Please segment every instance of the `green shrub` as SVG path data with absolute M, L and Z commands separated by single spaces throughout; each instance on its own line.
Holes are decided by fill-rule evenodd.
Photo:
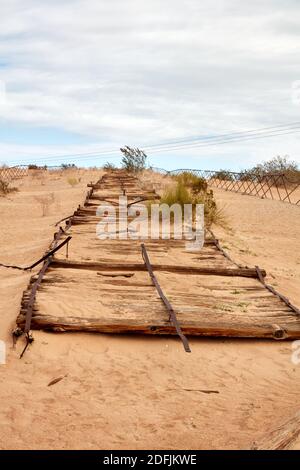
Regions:
M 204 204 L 205 227 L 209 227 L 213 224 L 225 227 L 227 226 L 226 219 L 222 209 L 217 207 L 217 204 L 214 198 L 213 190 L 197 194 L 194 198 L 193 201 L 194 204 Z
M 176 181 L 179 183 L 192 190 L 193 193 L 197 193 L 202 191 L 206 191 L 208 186 L 207 181 L 202 177 L 197 176 L 197 175 L 192 172 L 186 171 L 185 171 L 175 176 Z
M 179 204 L 183 209 L 184 205 L 184 204 L 188 204 L 192 203 L 192 197 L 190 193 L 186 187 L 182 182 L 178 182 L 175 186 L 166 190 L 163 195 L 160 202 L 163 203 L 167 204 L 170 206 L 175 203 Z
M 164 203 L 170 206 L 177 203 L 184 209 L 184 204 L 193 204 L 194 208 L 193 214 L 195 217 L 195 208 L 196 204 L 204 204 L 205 225 L 209 227 L 214 223 L 222 226 L 226 226 L 225 218 L 221 209 L 217 207 L 216 202 L 214 198 L 213 191 L 209 191 L 203 190 L 197 192 L 193 192 L 192 190 L 187 188 L 182 181 L 177 181 L 176 185 L 166 190 L 162 197 L 160 201 L 161 204 Z

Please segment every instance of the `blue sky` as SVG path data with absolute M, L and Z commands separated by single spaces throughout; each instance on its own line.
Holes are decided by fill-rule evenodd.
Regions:
M 237 0 L 221 0 L 214 2 L 207 0 L 143 0 L 48 0 L 0 0 L 0 163 L 12 164 L 34 162 L 54 165 L 67 161 L 87 166 L 101 164 L 108 160 L 118 163 L 120 156 L 119 148 L 124 145 L 143 146 L 176 140 L 244 131 L 300 121 L 300 99 L 295 99 L 294 83 L 300 80 L 299 50 L 300 42 L 300 2 L 296 0 L 255 0 L 248 4 Z M 254 141 L 157 153 L 148 151 L 149 164 L 169 169 L 181 167 L 240 169 L 277 155 L 288 155 L 300 163 L 299 133 Z

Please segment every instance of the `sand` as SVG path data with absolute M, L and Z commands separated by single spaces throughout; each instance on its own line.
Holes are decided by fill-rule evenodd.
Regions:
M 29 274 L 0 267 L 0 339 L 7 341 L 7 365 L 0 365 L 0 394 L 2 406 L 0 412 L 0 449 L 144 449 L 218 449 L 249 449 L 285 421 L 292 418 L 299 410 L 300 388 L 300 365 L 294 365 L 291 360 L 292 349 L 290 342 L 224 339 L 190 339 L 192 354 L 186 354 L 177 338 L 142 337 L 92 334 L 57 334 L 34 331 L 35 341 L 21 361 L 18 356 L 24 345 L 21 339 L 15 351 L 11 347 L 11 332 L 19 309 L 20 299 L 29 279 Z M 222 204 L 231 230 L 214 229 L 230 253 L 237 261 L 266 268 L 269 272 L 268 281 L 299 306 L 300 254 L 299 245 L 300 207 L 220 191 L 215 191 L 218 202 Z M 18 182 L 21 191 L 0 200 L 1 228 L 1 263 L 28 264 L 43 254 L 53 235 L 54 223 L 59 219 L 70 214 L 84 198 L 86 183 L 97 176 L 82 172 L 80 182 L 73 189 L 63 174 L 44 177 L 42 181 L 30 177 Z M 36 197 L 46 195 L 51 199 L 44 216 L 42 204 Z M 51 380 L 62 376 L 62 380 L 49 387 Z M 211 390 L 219 393 L 202 393 Z M 293 447 L 300 448 L 300 441 Z

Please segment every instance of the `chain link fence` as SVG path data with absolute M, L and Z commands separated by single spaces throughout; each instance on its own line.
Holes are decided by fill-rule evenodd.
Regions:
M 175 176 L 185 172 L 189 172 L 205 179 L 210 186 L 219 188 L 225 190 L 258 197 L 264 199 L 269 199 L 278 200 L 292 204 L 300 205 L 300 179 L 294 180 L 281 173 L 260 175 L 255 173 L 247 172 L 215 171 L 211 170 L 187 169 L 178 169 L 170 171 L 155 167 L 151 169 L 167 176 Z

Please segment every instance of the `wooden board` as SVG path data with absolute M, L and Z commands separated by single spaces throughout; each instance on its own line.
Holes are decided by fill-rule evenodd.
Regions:
M 108 196 L 116 202 L 124 189 L 131 200 L 142 194 L 155 197 L 155 192 L 145 191 L 135 177 L 127 177 L 122 171 L 103 176 L 101 183 L 93 186 L 93 194 L 84 207 L 79 208 L 72 220 L 73 225 L 68 232 L 72 237 L 68 247 L 68 260 L 64 248 L 56 254 L 38 289 L 32 315 L 31 328 L 58 331 L 87 331 L 113 333 L 177 334 L 171 322 L 166 308 L 152 283 L 141 256 L 141 240 L 127 239 L 101 240 L 96 236 L 97 216 L 95 203 Z M 300 316 L 274 294 L 270 292 L 258 281 L 256 269 L 238 266 L 220 251 L 212 238 L 207 238 L 202 250 L 186 251 L 186 240 L 148 239 L 144 241 L 154 272 L 163 292 L 171 304 L 184 334 L 199 336 L 220 336 L 289 339 L 300 338 Z M 18 326 L 23 329 L 32 285 L 36 279 L 33 275 L 28 290 L 24 292 L 21 310 L 17 320 Z M 262 277 L 266 274 L 262 269 Z
M 141 241 L 132 239 L 122 240 L 118 239 L 114 240 L 98 240 L 96 233 L 96 223 L 73 226 L 69 232 L 72 236 L 72 240 L 69 244 L 69 259 L 76 261 L 92 261 L 106 263 L 118 262 L 125 265 L 129 263 L 141 263 Z M 212 244 L 211 240 L 206 241 L 205 246 L 199 251 L 185 251 L 185 240 L 153 240 L 149 239 L 144 241 L 153 264 L 160 264 L 177 265 L 199 267 L 235 267 L 235 265 L 229 262 L 216 247 Z M 57 259 L 65 259 L 65 251 L 63 250 L 56 255 Z
M 167 312 L 150 280 L 147 272 L 135 272 L 125 269 L 121 271 L 107 271 L 68 269 L 56 267 L 49 269 L 38 292 L 32 319 L 32 328 L 60 331 L 90 331 L 116 333 L 175 334 L 174 327 L 170 324 Z M 183 331 L 187 335 L 281 338 L 300 338 L 300 322 L 296 315 L 276 297 L 270 293 L 254 279 L 247 278 L 194 275 L 185 276 L 177 273 L 157 272 L 157 277 L 175 311 Z M 23 309 L 18 318 L 18 325 L 22 326 L 25 319 Z M 23 300 L 26 307 L 26 293 Z

